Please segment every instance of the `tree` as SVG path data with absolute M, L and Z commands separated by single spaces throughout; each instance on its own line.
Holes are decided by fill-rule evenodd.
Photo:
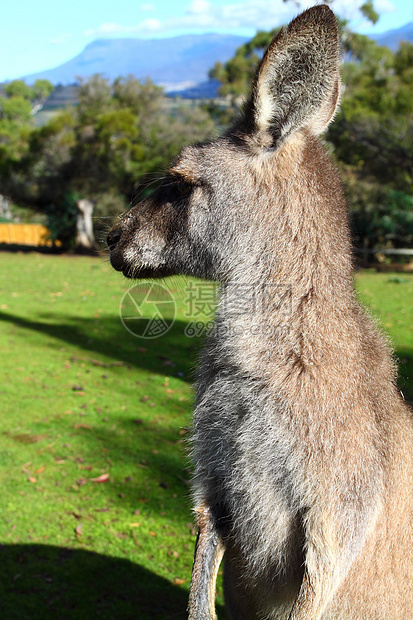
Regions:
M 87 79 L 78 78 L 79 83 L 78 96 L 78 104 L 76 110 L 77 116 L 80 124 L 84 126 L 93 125 L 97 116 L 111 107 L 111 101 L 112 95 L 110 81 L 98 74 L 96 74 Z
M 32 88 L 26 84 L 23 80 L 15 80 L 5 85 L 4 92 L 7 97 L 17 97 L 15 96 L 21 97 L 27 101 L 31 101 L 33 97 L 34 93 Z
M 45 213 L 53 239 L 60 239 L 65 249 L 76 246 L 91 250 L 94 246 L 92 212 L 106 217 L 125 211 L 132 198 L 144 191 L 148 174 L 160 176 L 183 144 L 207 138 L 214 133 L 214 124 L 206 112 L 200 109 L 183 108 L 170 110 L 161 90 L 149 80 L 143 83 L 132 77 L 118 79 L 112 84 L 100 75 L 80 82 L 78 107 L 57 113 L 45 126 L 38 128 L 31 127 L 23 147 L 14 164 L 12 160 L 18 150 L 14 144 L 4 156 L 4 169 L 1 168 L 1 125 L 0 130 L 0 177 L 3 188 L 2 192 L 11 196 L 18 202 Z
M 372 0 L 367 0 L 364 4 L 360 6 L 359 10 L 360 10 L 361 14 L 373 24 L 376 24 L 379 19 L 379 15 L 376 11 L 373 4 Z
M 33 90 L 21 80 L 15 80 L 6 85 L 0 98 L 0 180 L 2 181 L 1 194 L 6 194 L 7 187 L 10 187 L 10 180 L 16 173 L 21 163 L 28 152 L 30 136 L 32 129 L 31 121 L 32 117 L 32 99 L 34 95 Z
M 29 101 L 20 95 L 14 95 L 8 98 L 2 98 L 0 105 L 0 113 L 1 119 L 12 121 L 22 124 L 29 122 L 31 118 L 32 107 L 30 101 Z
M 33 130 L 32 119 L 34 108 L 40 104 L 50 94 L 54 87 L 46 80 L 37 80 L 33 87 L 27 86 L 23 80 L 15 80 L 5 85 L 3 94 L 0 98 L 0 179 L 3 185 L 2 192 L 11 185 L 10 181 L 17 173 L 18 169 L 29 150 L 30 137 Z
M 247 92 L 259 60 L 273 38 L 280 29 L 279 27 L 268 32 L 264 31 L 258 31 L 256 35 L 248 42 L 238 47 L 233 58 L 228 61 L 224 64 L 217 62 L 209 73 L 209 77 L 218 80 L 221 85 L 219 89 L 219 94 L 223 96 L 231 96 L 240 102 Z
M 148 77 L 143 83 L 131 75 L 126 78 L 122 77 L 115 79 L 113 86 L 113 96 L 119 108 L 128 108 L 143 121 L 144 117 L 151 119 L 160 112 L 163 100 L 163 88 L 157 87 Z
M 43 80 L 37 79 L 31 88 L 22 80 L 14 80 L 4 86 L 3 91 L 7 98 L 13 99 L 13 98 L 18 97 L 26 101 L 31 103 L 32 108 L 43 104 L 53 91 L 55 87 L 47 80 Z
M 54 86 L 47 80 L 41 79 L 37 79 L 34 84 L 32 88 L 34 96 L 34 100 L 39 103 L 44 103 L 49 96 L 51 95 L 54 90 Z
M 412 208 L 409 199 L 413 193 L 413 45 L 403 42 L 396 53 L 380 46 L 366 36 L 351 32 L 346 22 L 341 20 L 343 58 L 342 75 L 344 90 L 340 109 L 326 136 L 342 170 L 346 183 L 352 211 L 353 230 L 356 242 L 362 245 L 379 246 L 384 244 L 403 245 L 411 243 L 411 231 L 408 211 Z M 260 32 L 248 43 L 238 48 L 233 58 L 224 65 L 216 64 L 210 74 L 221 82 L 220 94 L 232 96 L 234 101 L 240 101 L 247 92 L 248 84 L 261 51 L 268 45 L 275 31 L 265 33 Z M 373 10 L 370 2 L 362 6 L 363 11 Z M 388 223 L 392 219 L 394 226 L 391 230 Z
M 410 198 L 413 194 L 413 84 L 412 73 L 413 45 L 402 43 L 395 54 L 362 36 L 349 33 L 345 42 L 346 49 L 350 52 L 350 60 L 342 66 L 343 79 L 345 87 L 342 103 L 335 122 L 330 127 L 327 138 L 333 145 L 345 178 L 352 208 L 355 235 L 362 245 L 378 246 L 388 243 L 401 246 L 411 243 L 411 227 L 408 223 L 408 213 L 411 208 Z M 388 223 L 393 220 L 394 229 L 390 230 Z M 367 219 L 371 223 L 366 226 Z

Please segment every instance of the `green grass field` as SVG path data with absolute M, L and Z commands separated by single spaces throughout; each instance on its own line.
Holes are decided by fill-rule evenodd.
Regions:
M 182 277 L 167 282 L 177 302 L 177 320 L 165 336 L 149 340 L 138 338 L 125 329 L 118 314 L 122 297 L 132 283 L 117 274 L 102 259 L 34 254 L 12 254 L 1 252 L 0 257 L 0 337 L 1 363 L 0 476 L 2 495 L 0 506 L 0 601 L 1 619 L 98 618 L 184 619 L 195 538 L 190 507 L 187 429 L 190 422 L 192 397 L 191 382 L 201 340 L 184 335 L 191 314 Z M 356 277 L 361 297 L 390 334 L 400 358 L 400 386 L 407 399 L 413 400 L 413 275 L 363 272 Z M 123 303 L 124 315 L 134 311 L 130 297 Z M 201 321 L 205 319 L 204 308 L 199 307 Z M 211 289 L 204 288 L 202 293 L 206 299 Z M 136 332 L 138 323 L 127 323 Z M 221 587 L 217 601 L 222 605 Z

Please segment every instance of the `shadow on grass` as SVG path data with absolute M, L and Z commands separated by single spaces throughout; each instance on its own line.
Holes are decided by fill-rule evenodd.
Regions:
M 119 318 L 115 317 L 103 317 L 98 319 L 72 318 L 60 321 L 56 320 L 56 314 L 43 314 L 43 321 L 37 320 L 32 320 L 14 315 L 5 311 L 0 311 L 0 321 L 8 322 L 22 328 L 38 332 L 61 341 L 81 348 L 85 355 L 99 354 L 130 366 L 139 367 L 150 372 L 157 372 L 161 370 L 164 375 L 174 376 L 178 375 L 188 381 L 193 381 L 193 372 L 200 344 L 200 338 L 189 338 L 185 336 L 186 321 L 176 320 L 170 330 L 163 336 L 153 339 L 143 339 L 132 336 L 123 327 Z
M 147 416 L 137 424 L 134 419 L 126 419 L 113 414 L 110 410 L 102 414 L 102 421 L 91 433 L 89 429 L 73 429 L 74 421 L 67 416 L 37 423 L 45 437 L 49 437 L 49 423 L 53 429 L 52 441 L 58 431 L 64 436 L 76 435 L 76 449 L 67 446 L 60 449 L 55 458 L 77 458 L 79 449 L 87 461 L 86 465 L 94 465 L 86 459 L 103 449 L 113 462 L 128 464 L 134 472 L 138 463 L 150 489 L 143 490 L 139 476 L 132 476 L 131 481 L 116 480 L 101 487 L 115 503 L 127 504 L 133 509 L 140 497 L 150 498 L 145 510 L 156 512 L 162 511 L 162 501 L 172 501 L 175 510 L 172 516 L 178 518 L 184 513 L 189 513 L 189 496 L 188 479 L 192 476 L 188 471 L 189 459 L 185 458 L 186 448 L 171 450 L 170 445 L 183 441 L 180 432 L 173 419 L 166 418 L 149 421 Z M 112 317 L 93 320 L 74 317 L 65 320 L 49 314 L 40 320 L 32 320 L 1 311 L 0 320 L 37 333 L 49 347 L 48 336 L 79 348 L 74 354 L 85 358 L 96 358 L 110 362 L 114 360 L 122 362 L 132 369 L 143 369 L 149 373 L 157 373 L 167 376 L 177 376 L 191 382 L 199 340 L 186 338 L 184 332 L 187 322 L 178 320 L 166 335 L 155 340 L 143 341 L 130 335 L 122 326 L 119 319 Z M 165 412 L 176 403 L 165 400 L 165 404 L 157 402 L 158 408 L 165 406 Z M 8 442 L 21 442 L 21 435 L 9 434 Z M 113 423 L 127 433 L 121 434 L 112 431 Z M 143 408 L 149 406 L 137 400 L 137 414 L 139 418 L 139 407 Z M 131 385 L 135 385 L 135 372 L 131 370 Z M 148 349 L 143 353 L 139 351 L 142 346 Z M 106 428 L 105 413 L 109 418 Z M 64 351 L 62 358 L 69 355 Z M 96 334 L 93 329 L 100 329 Z M 36 450 L 41 445 L 35 444 Z M 177 499 L 171 499 L 174 494 Z
M 186 321 L 176 320 L 167 334 L 152 340 L 139 339 L 129 334 L 122 326 L 120 319 L 113 317 L 95 319 L 73 318 L 64 322 L 56 322 L 56 315 L 44 315 L 44 321 L 34 321 L 1 311 L 0 320 L 7 321 L 23 328 L 33 330 L 82 348 L 86 355 L 96 353 L 121 361 L 128 365 L 171 376 L 180 376 L 187 381 L 192 382 L 201 340 L 185 336 Z M 395 353 L 399 359 L 399 385 L 407 401 L 413 404 L 413 350 L 402 348 Z M 143 347 L 147 350 L 144 354 L 138 350 Z
M 167 515 L 171 522 L 176 520 L 181 527 L 183 519 L 192 521 L 191 481 L 193 474 L 189 454 L 190 445 L 187 439 L 179 451 L 171 451 L 168 430 L 163 427 L 156 429 L 146 428 L 153 425 L 143 424 L 138 427 L 131 422 L 128 426 L 124 424 L 123 428 L 128 429 L 124 436 L 117 436 L 101 427 L 91 436 L 84 436 L 85 448 L 93 441 L 95 448 L 105 449 L 113 462 L 126 464 L 131 473 L 130 480 L 117 479 L 99 487 L 100 492 L 108 494 L 113 503 L 128 507 L 131 512 L 138 507 L 144 515 L 153 511 L 159 513 L 164 510 L 164 503 L 172 509 Z M 144 470 L 140 469 L 139 473 L 144 474 L 144 481 L 136 472 L 136 462 L 145 462 Z M 145 503 L 138 503 L 144 499 Z
M 183 620 L 187 617 L 186 610 L 188 593 L 179 586 L 175 586 L 165 579 L 128 560 L 111 557 L 84 550 L 76 550 L 36 544 L 22 545 L 0 545 L 0 595 L 2 620 L 48 620 L 65 619 L 88 620 L 95 617 L 106 619 L 163 620 Z
M 71 256 L 88 256 L 100 258 L 108 256 L 105 249 L 93 249 L 79 248 L 75 251 L 68 251 L 60 247 L 49 245 L 51 246 L 43 245 L 44 246 L 12 243 L 0 243 L 0 252 L 15 253 L 22 253 L 26 254 L 30 253 L 54 255 L 57 256 L 62 255 Z
M 62 253 L 62 251 L 55 247 L 49 246 L 38 246 L 22 244 L 17 244 L 13 243 L 9 244 L 4 243 L 0 243 L 0 252 L 21 253 L 35 253 L 44 254 L 57 255 Z
M 171 450 L 170 431 L 164 426 L 145 423 L 138 426 L 131 421 L 119 420 L 126 432 L 122 436 L 100 426 L 93 431 L 74 431 L 65 419 L 54 421 L 53 436 L 44 435 L 44 439 L 33 447 L 33 451 L 38 450 L 60 432 L 64 437 L 77 432 L 75 450 L 69 443 L 55 451 L 55 458 L 61 460 L 75 460 L 81 458 L 86 466 L 94 464 L 94 455 L 99 454 L 104 450 L 104 454 L 109 456 L 112 463 L 124 466 L 127 478 L 122 475 L 112 475 L 110 480 L 104 484 L 96 485 L 89 479 L 98 476 L 96 470 L 89 474 L 88 470 L 78 471 L 66 478 L 59 485 L 62 495 L 68 494 L 74 499 L 74 490 L 83 494 L 98 493 L 102 500 L 94 498 L 98 505 L 107 497 L 110 503 L 102 503 L 103 506 L 115 507 L 120 504 L 131 516 L 137 507 L 145 518 L 167 512 L 169 523 L 176 523 L 176 527 L 183 531 L 185 521 L 191 525 L 193 517 L 191 513 L 191 488 L 192 470 L 188 454 L 189 441 L 178 450 Z M 85 503 L 83 509 L 87 515 L 89 504 Z M 27 458 L 31 458 L 32 451 L 27 450 Z M 175 441 L 179 433 L 175 429 Z M 13 441 L 13 436 L 8 436 L 9 441 Z

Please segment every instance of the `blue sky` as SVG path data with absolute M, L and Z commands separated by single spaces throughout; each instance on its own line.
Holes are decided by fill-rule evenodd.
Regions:
M 12 79 L 61 64 L 81 52 L 88 43 L 101 37 L 138 37 L 151 38 L 173 36 L 186 33 L 223 32 L 252 36 L 258 28 L 269 29 L 286 22 L 299 11 L 293 1 L 285 3 L 281 0 L 115 0 L 73 0 L 62 2 L 58 0 L 16 0 L 2 4 L 0 48 L 0 81 Z M 380 32 L 399 27 L 413 20 L 413 6 L 411 0 L 375 0 L 375 5 L 382 17 L 374 28 L 361 19 L 357 9 L 364 0 L 334 0 L 332 7 L 339 14 L 352 20 L 353 27 L 361 32 Z M 301 2 L 302 8 L 316 4 L 314 0 Z

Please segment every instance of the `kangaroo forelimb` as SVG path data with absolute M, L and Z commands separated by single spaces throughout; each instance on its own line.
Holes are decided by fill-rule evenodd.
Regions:
M 219 568 L 224 552 L 224 547 L 220 535 L 217 531 L 212 517 L 209 508 L 203 505 L 196 512 L 198 516 L 197 520 L 198 528 L 198 536 L 196 544 L 189 599 L 188 614 L 189 620 L 216 620 L 215 605 L 215 598 L 216 580 Z

